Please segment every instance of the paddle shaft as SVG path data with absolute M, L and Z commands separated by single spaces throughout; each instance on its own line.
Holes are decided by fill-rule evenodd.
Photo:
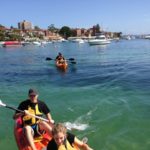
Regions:
M 70 59 L 66 59 L 64 60 L 74 61 L 76 59 L 72 58 L 68 58 Z M 48 57 L 47 56 L 46 60 L 55 60 L 55 59 Z
M 44 121 L 49 122 L 47 119 L 34 115 L 29 113 L 28 115 L 32 116 L 33 117 Z M 22 113 L 23 113 L 25 112 L 14 107 L 6 105 L 5 107 L 13 110 L 18 111 Z
M 23 113 L 24 113 L 24 111 L 11 106 L 4 104 L 0 99 L 0 106 L 10 109 Z M 48 122 L 50 121 L 46 119 L 39 116 L 37 116 L 29 113 L 27 114 L 33 117 L 44 121 Z M 68 130 L 72 130 L 74 128 L 71 128 L 66 125 L 65 125 Z M 54 123 L 54 120 L 51 120 L 51 123 Z
M 10 109 L 18 111 L 23 113 L 25 112 L 14 107 L 6 105 L 5 107 Z
M 68 61 L 72 64 L 76 64 L 76 62 L 74 58 L 68 58 L 70 59 L 64 59 L 66 60 L 70 60 Z M 56 60 L 49 57 L 48 58 L 47 56 L 46 61 L 49 61 L 54 60 L 54 61 Z
M 6 106 L 2 105 L 6 108 L 8 108 L 13 110 L 18 111 L 22 113 L 23 113 L 25 112 L 21 110 L 11 106 L 5 105 Z M 32 114 L 27 114 L 35 118 L 42 120 L 46 122 L 48 122 L 50 121 L 46 119 Z M 66 127 L 68 130 L 72 130 L 73 129 L 69 129 L 66 125 Z M 53 121 L 52 123 L 54 123 Z

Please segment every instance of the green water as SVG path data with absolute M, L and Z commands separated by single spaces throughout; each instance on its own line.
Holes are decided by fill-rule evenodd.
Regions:
M 88 43 L 81 44 L 69 43 L 62 43 L 50 44 L 44 47 L 27 46 L 20 48 L 0 48 L 0 99 L 7 104 L 14 106 L 18 106 L 21 101 L 27 98 L 27 93 L 29 88 L 32 87 L 37 88 L 40 94 L 39 98 L 47 103 L 51 111 L 53 118 L 56 122 L 67 122 L 78 125 L 86 124 L 88 127 L 81 131 L 75 130 L 72 132 L 82 139 L 85 135 L 89 139 L 88 143 L 93 149 L 106 150 L 149 150 L 150 146 L 150 131 L 149 127 L 150 123 L 150 99 L 149 101 L 150 93 L 149 91 L 150 87 L 150 42 L 146 40 L 133 40 L 129 41 L 112 42 L 111 44 L 104 47 L 98 46 L 89 46 Z M 14 122 L 12 118 L 14 111 L 0 107 L 0 149 L 8 150 L 17 149 L 13 134 L 13 128 Z M 55 57 L 60 50 L 67 58 L 75 58 L 77 63 L 76 66 L 70 63 L 68 70 L 64 73 L 56 69 L 53 61 L 45 61 L 46 57 L 56 58 Z

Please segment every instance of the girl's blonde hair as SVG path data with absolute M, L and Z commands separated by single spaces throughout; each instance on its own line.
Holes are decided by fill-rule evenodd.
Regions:
M 58 124 L 55 124 L 52 130 L 52 134 L 53 136 L 59 133 L 60 132 L 61 132 L 65 135 L 67 132 L 67 130 L 65 126 L 61 123 L 56 123 Z

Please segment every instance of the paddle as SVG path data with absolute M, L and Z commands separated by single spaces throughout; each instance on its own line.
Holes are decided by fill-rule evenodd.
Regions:
M 85 136 L 82 140 L 83 143 L 87 143 L 88 142 L 88 138 L 86 137 Z
M 7 108 L 18 111 L 24 113 L 24 111 L 23 111 L 11 106 L 9 106 L 5 104 L 0 100 L 0 106 L 2 106 L 6 108 Z M 30 115 L 30 116 L 44 121 L 48 122 L 50 121 L 42 117 L 34 115 L 29 113 L 28 115 Z M 54 120 L 51 120 L 51 123 L 54 123 Z
M 10 109 L 21 112 L 25 112 L 14 107 L 7 105 L 0 100 L 0 106 Z M 68 130 L 74 130 L 72 129 L 81 130 L 83 129 L 79 129 L 78 127 L 76 127 L 72 124 L 67 125 L 67 124 L 64 123 L 64 124 Z M 48 120 L 42 117 L 34 115 L 29 113 L 28 115 L 32 116 L 33 117 L 44 121 L 49 122 Z M 54 120 L 51 120 L 51 123 L 54 123 Z
M 88 138 L 86 137 L 84 137 L 81 141 L 85 144 L 87 144 L 87 141 L 88 143 Z M 88 146 L 88 150 L 95 150 L 91 148 L 87 145 Z
M 75 59 L 74 58 L 70 58 L 65 60 L 69 60 L 72 64 L 76 64 Z M 47 56 L 46 61 L 54 60 L 56 59 L 53 59 L 49 57 L 48 58 Z

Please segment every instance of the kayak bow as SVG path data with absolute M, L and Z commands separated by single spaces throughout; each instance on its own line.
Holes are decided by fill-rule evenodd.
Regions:
M 31 148 L 28 143 L 27 139 L 26 139 L 24 134 L 23 129 L 22 119 L 21 118 L 17 118 L 19 119 L 16 119 L 14 129 L 14 134 L 17 145 L 19 150 L 31 150 Z M 34 142 L 37 149 L 37 150 L 41 150 L 45 147 L 46 147 L 48 143 L 51 139 L 51 137 L 46 133 L 41 136 L 37 136 L 39 137 L 34 138 Z
M 68 66 L 68 63 L 66 61 L 62 62 L 56 61 L 56 63 L 55 63 L 57 68 L 61 69 L 62 70 L 66 70 Z

